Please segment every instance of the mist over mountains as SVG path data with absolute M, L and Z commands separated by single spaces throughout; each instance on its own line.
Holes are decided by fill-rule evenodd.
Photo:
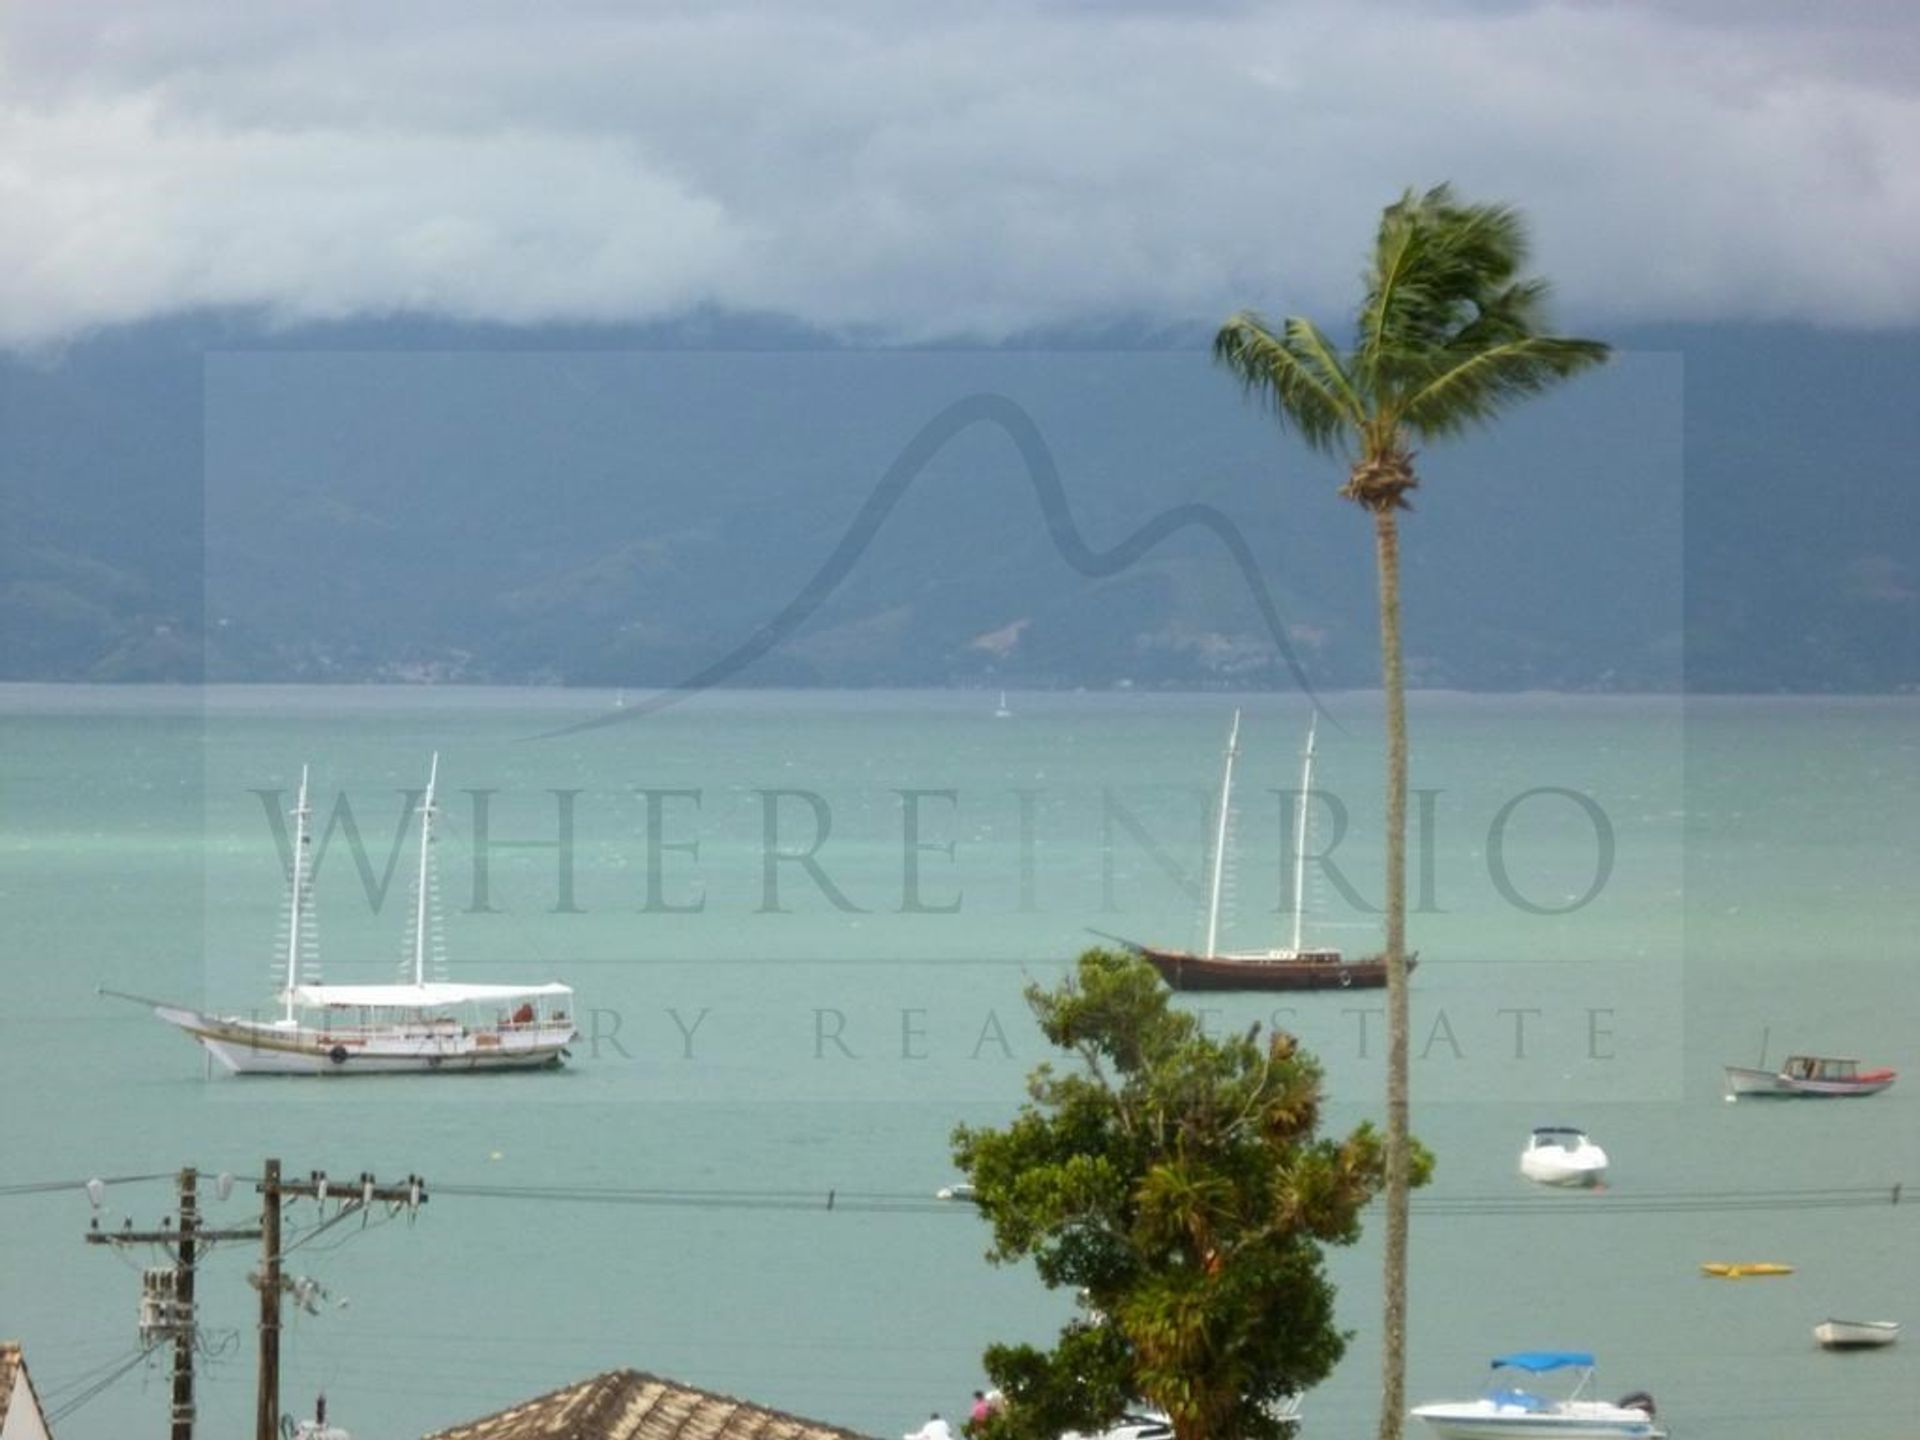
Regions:
M 233 316 L 116 329 L 49 357 L 0 360 L 0 677 L 17 680 L 490 682 L 648 687 L 678 683 L 759 636 L 770 643 L 727 684 L 1288 687 L 1295 682 L 1258 599 L 1264 587 L 1296 662 L 1316 686 L 1369 686 L 1377 671 L 1370 527 L 1335 494 L 1342 466 L 1289 443 L 1206 359 L 1203 334 L 1079 332 L 988 350 L 858 350 L 766 317 L 712 316 L 656 329 L 500 329 L 398 320 L 268 334 Z M 1620 362 L 1468 440 L 1429 449 L 1404 543 L 1408 670 L 1414 684 L 1474 689 L 1880 691 L 1920 685 L 1920 498 L 1910 476 L 1920 337 L 1821 333 L 1785 326 L 1613 333 Z M 1243 539 L 1259 570 L 1245 575 L 1205 524 L 1186 523 L 1124 565 L 1090 564 L 1162 517 L 1194 519 L 1198 505 Z M 899 464 L 927 425 L 976 397 L 990 397 L 1039 447 L 989 419 L 962 426 L 909 475 Z

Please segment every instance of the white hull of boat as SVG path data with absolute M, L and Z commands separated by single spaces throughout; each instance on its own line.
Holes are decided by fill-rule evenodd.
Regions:
M 1598 1402 L 1572 1402 L 1548 1411 L 1538 1411 L 1481 1400 L 1470 1402 L 1423 1405 L 1412 1410 L 1412 1415 L 1426 1422 L 1444 1440 L 1601 1440 L 1605 1437 L 1630 1437 L 1634 1440 L 1656 1440 L 1666 1434 L 1647 1413 Z
M 1872 1076 L 1855 1080 L 1825 1080 L 1813 1078 L 1791 1078 L 1775 1072 L 1747 1067 L 1725 1066 L 1727 1092 L 1730 1098 L 1757 1097 L 1795 1098 L 1841 1098 L 1877 1094 L 1894 1084 L 1894 1075 Z
M 1819 1344 L 1830 1349 L 1875 1348 L 1891 1345 L 1898 1340 L 1900 1327 L 1897 1321 L 1847 1321 L 1831 1319 L 1815 1327 L 1813 1334 Z
M 577 1035 L 570 1023 L 502 1027 L 498 1030 L 474 1030 L 452 1022 L 319 1029 L 213 1016 L 174 1006 L 155 1006 L 155 1014 L 194 1037 L 227 1071 L 237 1074 L 344 1075 L 522 1070 L 561 1064 L 565 1048 Z
M 1608 1158 L 1601 1148 L 1590 1143 L 1571 1151 L 1555 1146 L 1535 1148 L 1523 1152 L 1520 1158 L 1520 1169 L 1525 1178 L 1542 1185 L 1566 1188 L 1580 1188 L 1596 1186 L 1606 1178 Z

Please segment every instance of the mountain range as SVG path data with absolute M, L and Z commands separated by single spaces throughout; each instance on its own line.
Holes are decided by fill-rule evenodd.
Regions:
M 1123 326 L 988 348 L 865 348 L 766 317 L 711 314 L 650 329 L 505 329 L 400 319 L 284 331 L 235 315 L 202 315 L 103 333 L 49 354 L 0 359 L 0 672 L 8 680 L 481 682 L 653 687 L 701 676 L 748 685 L 1099 687 L 1367 686 L 1377 671 L 1371 535 L 1361 515 L 1336 497 L 1342 466 L 1294 445 L 1207 360 L 1204 334 Z M 1911 480 L 1920 338 L 1780 327 L 1684 327 L 1613 334 L 1615 365 L 1516 411 L 1488 433 L 1427 449 L 1403 547 L 1410 680 L 1419 685 L 1490 690 L 1894 691 L 1920 686 L 1920 496 Z

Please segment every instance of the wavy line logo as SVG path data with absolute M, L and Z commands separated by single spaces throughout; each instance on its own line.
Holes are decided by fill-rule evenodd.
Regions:
M 1211 535 L 1233 563 L 1273 642 L 1299 689 L 1325 714 L 1288 638 L 1279 610 L 1244 536 L 1222 511 L 1197 501 L 1163 510 L 1113 547 L 1101 552 L 1089 546 L 1074 521 L 1055 458 L 1036 424 L 1020 405 L 1004 395 L 981 393 L 961 398 L 926 423 L 889 467 L 833 550 L 791 601 L 744 640 L 707 666 L 644 699 L 549 733 L 552 739 L 643 718 L 727 681 L 787 641 L 827 601 L 852 572 L 902 498 L 949 442 L 975 426 L 993 427 L 1005 435 L 1021 458 L 1056 552 L 1077 574 L 1102 580 L 1124 572 L 1169 538 L 1193 528 Z

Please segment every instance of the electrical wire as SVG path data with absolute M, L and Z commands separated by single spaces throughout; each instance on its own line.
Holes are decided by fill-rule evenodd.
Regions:
M 1475 1216 L 1723 1213 L 1888 1208 L 1900 1206 L 1902 1184 L 1769 1190 L 1658 1191 L 1637 1193 L 1598 1189 L 1584 1193 L 1413 1196 L 1413 1213 L 1444 1217 Z M 432 1186 L 432 1194 L 455 1198 L 723 1209 L 968 1214 L 974 1207 L 925 1193 L 825 1190 L 694 1189 L 565 1185 L 496 1185 L 445 1183 Z
M 50 1424 L 58 1424 L 104 1392 L 148 1358 L 154 1347 L 149 1346 L 138 1351 L 115 1370 L 90 1385 L 80 1393 L 56 1408 L 45 1417 Z
M 107 1360 L 88 1367 L 68 1378 L 43 1387 L 35 1387 L 41 1391 L 42 1400 L 52 1401 L 95 1381 L 110 1370 L 123 1365 L 129 1360 L 146 1354 L 147 1347 L 137 1347 L 132 1351 L 119 1351 Z
M 0 1186 L 0 1197 L 7 1197 L 72 1190 L 84 1190 L 97 1179 L 101 1185 L 112 1186 L 175 1179 L 173 1172 L 157 1172 L 149 1174 L 10 1184 Z
M 1663 1214 L 1899 1208 L 1905 1184 L 1892 1183 L 1791 1189 L 1624 1192 L 1603 1187 L 1573 1192 L 1412 1196 L 1411 1211 L 1436 1217 L 1647 1213 Z M 973 1206 L 924 1192 L 855 1190 L 832 1187 L 809 1189 L 596 1186 L 580 1184 L 522 1185 L 442 1183 L 425 1187 L 423 1192 L 452 1198 L 718 1209 L 968 1214 Z M 393 1219 L 356 1202 L 310 1228 L 282 1248 L 285 1255 L 356 1214 L 368 1218 L 368 1227 Z M 85 1180 L 24 1183 L 0 1187 L 0 1197 L 87 1188 Z M 160 1173 L 102 1179 L 110 1185 L 170 1179 L 171 1174 Z

